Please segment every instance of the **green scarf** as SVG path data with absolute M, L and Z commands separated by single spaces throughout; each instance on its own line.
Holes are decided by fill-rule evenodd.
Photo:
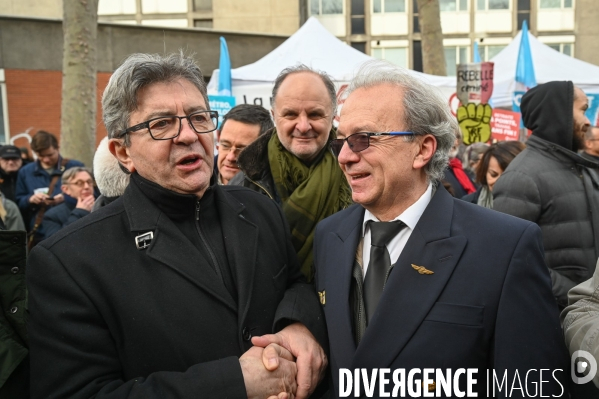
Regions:
M 328 149 L 328 144 L 324 147 L 310 166 L 305 165 L 302 161 L 284 148 L 275 131 L 272 135 L 268 144 L 268 155 L 271 171 L 275 185 L 281 199 L 283 211 L 291 230 L 291 238 L 301 266 L 301 270 L 308 279 L 312 281 L 314 273 L 312 249 L 316 224 L 325 218 L 349 206 L 352 202 L 351 191 L 345 177 L 332 153 Z M 336 135 L 332 129 L 328 140 L 334 139 Z

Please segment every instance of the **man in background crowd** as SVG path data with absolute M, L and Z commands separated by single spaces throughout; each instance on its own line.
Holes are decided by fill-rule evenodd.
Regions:
M 268 111 L 263 107 L 258 105 L 244 104 L 240 104 L 231 109 L 224 117 L 218 133 L 218 153 L 216 162 L 219 184 L 227 184 L 240 170 L 237 162 L 240 152 L 260 136 L 271 130 L 274 126 L 272 119 Z
M 312 281 L 314 273 L 312 249 L 316 224 L 321 220 L 351 205 L 351 194 L 348 184 L 327 145 L 336 135 L 333 125 L 337 102 L 334 84 L 325 72 L 317 72 L 303 65 L 283 69 L 275 81 L 272 94 L 272 112 L 276 128 L 269 134 L 263 135 L 241 153 L 238 160 L 242 172 L 233 178 L 230 185 L 242 185 L 267 195 L 281 205 L 290 228 L 293 245 L 298 255 L 303 273 Z
M 10 145 L 5 145 L 0 148 L 0 190 L 6 198 L 16 203 L 16 194 L 15 196 L 18 172 L 22 165 L 21 153 L 17 147 Z
M 64 227 L 76 221 L 90 213 L 95 202 L 94 193 L 94 181 L 92 177 L 91 171 L 84 167 L 73 167 L 65 171 L 62 176 L 62 182 L 61 189 L 65 200 L 60 204 L 49 209 L 45 214 L 40 228 L 38 231 L 38 242 L 49 237 L 57 232 Z
M 32 137 L 31 148 L 38 160 L 26 165 L 19 172 L 17 182 L 16 195 L 17 203 L 20 209 L 28 229 L 38 229 L 46 209 L 64 202 L 64 198 L 61 191 L 61 176 L 64 171 L 75 166 L 84 166 L 80 161 L 63 158 L 60 154 L 58 141 L 54 135 L 45 131 L 39 131 Z
M 584 113 L 588 108 L 588 99 L 584 92 L 569 81 L 555 81 L 539 85 L 525 93 L 522 98 L 521 109 L 524 125 L 533 132 L 527 143 L 527 147 L 512 161 L 496 183 L 493 191 L 494 199 L 493 209 L 537 223 L 542 230 L 545 258 L 552 279 L 553 293 L 562 309 L 568 304 L 567 294 L 572 287 L 590 278 L 593 274 L 599 253 L 599 191 L 594 174 L 598 164 L 582 157 L 577 153 L 585 147 L 585 134 L 591 125 Z
M 581 156 L 586 159 L 599 163 L 599 127 L 595 126 L 591 126 L 591 127 L 587 129 L 584 135 L 584 146 Z

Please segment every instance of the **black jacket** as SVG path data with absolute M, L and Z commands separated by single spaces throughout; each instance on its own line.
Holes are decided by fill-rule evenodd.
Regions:
M 599 181 L 594 171 L 598 164 L 585 159 L 573 151 L 573 86 L 571 82 L 551 82 L 536 87 L 525 94 L 521 106 L 525 125 L 534 132 L 527 143 L 527 148 L 513 160 L 494 186 L 494 209 L 506 213 L 535 222 L 541 227 L 546 260 L 552 279 L 553 293 L 562 307 L 567 305 L 567 291 L 592 276 L 599 253 Z
M 190 398 L 199 396 L 240 398 L 247 397 L 238 358 L 251 347 L 251 336 L 275 332 L 294 320 L 301 321 L 326 348 L 326 332 L 318 299 L 312 286 L 304 282 L 281 209 L 263 196 L 241 187 L 213 186 L 215 202 L 220 220 L 228 265 L 235 274 L 238 302 L 234 300 L 213 269 L 201 260 L 201 253 L 173 220 L 165 215 L 135 184 L 130 184 L 121 198 L 67 227 L 35 247 L 30 254 L 28 278 L 31 315 L 29 327 L 32 365 L 32 397 L 99 398 Z M 144 244 L 140 237 L 150 232 L 154 233 L 146 248 L 138 249 L 136 243 Z
M 16 184 L 17 180 L 18 172 L 10 173 L 5 172 L 4 170 L 0 168 L 0 192 L 2 192 L 6 198 L 16 203 L 17 202 L 15 193 L 16 189 Z
M 40 241 L 49 237 L 57 232 L 64 227 L 67 226 L 85 216 L 90 214 L 90 212 L 84 209 L 76 208 L 77 203 L 75 199 L 66 195 L 65 196 L 65 201 L 58 205 L 49 209 L 45 214 L 41 225 L 37 233 L 38 241 Z

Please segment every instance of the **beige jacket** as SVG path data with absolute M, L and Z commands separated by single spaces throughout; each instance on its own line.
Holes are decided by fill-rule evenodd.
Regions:
M 566 343 L 571 354 L 578 350 L 583 350 L 588 352 L 599 362 L 599 260 L 592 278 L 576 286 L 569 291 L 568 296 L 568 300 L 569 306 L 565 308 L 561 315 L 562 322 Z M 599 388 L 599 371 L 593 379 L 594 384 Z

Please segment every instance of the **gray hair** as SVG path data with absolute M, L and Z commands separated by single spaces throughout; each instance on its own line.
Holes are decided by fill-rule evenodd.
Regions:
M 431 160 L 424 168 L 429 181 L 433 182 L 442 180 L 448 163 L 449 152 L 456 138 L 456 134 L 459 129 L 456 119 L 451 113 L 448 103 L 443 98 L 435 87 L 413 76 L 405 69 L 394 65 L 386 61 L 378 60 L 372 60 L 364 63 L 360 68 L 346 91 L 347 95 L 360 88 L 367 88 L 387 84 L 397 86 L 403 90 L 404 96 L 403 100 L 406 128 L 417 136 L 429 134 L 433 135 L 437 142 L 437 149 Z M 415 136 L 405 136 L 403 140 L 410 141 L 414 140 Z
M 77 174 L 81 172 L 86 172 L 93 180 L 93 175 L 91 171 L 88 168 L 80 166 L 76 166 L 68 169 L 62 174 L 61 179 L 62 183 L 68 182 L 73 179 L 76 175 Z
M 137 95 L 140 90 L 154 83 L 171 82 L 181 78 L 187 80 L 199 90 L 205 101 L 208 110 L 209 105 L 205 82 L 201 71 L 191 56 L 186 57 L 181 50 L 179 53 L 174 53 L 164 56 L 156 54 L 145 54 L 139 53 L 130 55 L 117 70 L 113 73 L 103 94 L 102 101 L 103 120 L 108 133 L 108 138 L 118 138 L 119 133 L 127 129 L 130 116 L 137 108 Z M 130 145 L 129 136 L 125 135 L 125 146 Z
M 130 175 L 124 172 L 115 156 L 110 151 L 108 145 L 108 139 L 106 136 L 100 143 L 94 156 L 93 163 L 93 167 L 97 186 L 101 194 L 107 197 L 117 197 L 122 195 L 129 183 Z
M 271 103 L 271 107 L 274 108 L 277 94 L 280 86 L 287 77 L 292 74 L 306 72 L 315 74 L 321 78 L 325 86 L 330 98 L 332 110 L 331 119 L 334 117 L 337 111 L 337 99 L 335 86 L 330 76 L 326 72 L 313 69 L 303 64 L 298 64 L 298 65 L 286 68 L 282 70 L 275 80 L 272 92 Z

